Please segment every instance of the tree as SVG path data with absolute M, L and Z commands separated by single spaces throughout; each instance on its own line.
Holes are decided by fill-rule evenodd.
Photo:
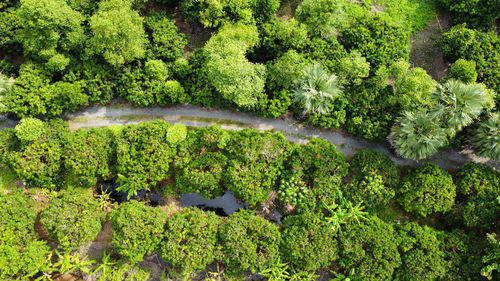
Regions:
M 74 177 L 75 183 L 86 186 L 95 186 L 98 180 L 108 180 L 112 177 L 114 170 L 113 164 L 116 162 L 116 146 L 112 135 L 108 128 L 93 128 L 89 129 L 79 129 L 74 132 L 65 135 L 63 144 L 65 153 L 64 162 L 66 170 L 70 176 Z
M 363 81 L 363 79 L 369 76 L 370 67 L 370 63 L 356 50 L 352 50 L 347 56 L 341 59 L 338 67 L 339 69 L 339 74 L 342 80 L 342 84 L 347 85 L 352 84 L 356 85 L 360 85 Z
M 473 136 L 471 136 L 471 140 L 474 147 L 478 154 L 482 156 L 492 158 L 490 159 L 500 160 L 500 112 L 494 112 L 484 121 L 480 122 L 478 127 L 475 131 Z
M 464 127 L 470 125 L 481 113 L 484 108 L 489 102 L 485 86 L 478 84 L 467 84 L 454 80 L 450 80 L 439 86 L 432 96 L 435 104 L 432 110 L 438 114 L 444 115 L 445 128 L 450 135 L 453 135 Z
M 395 275 L 401 280 L 439 280 L 444 277 L 447 271 L 447 264 L 445 258 L 445 254 L 441 248 L 443 247 L 437 236 L 439 235 L 437 231 L 427 226 L 421 226 L 414 222 L 411 222 L 398 227 L 397 232 L 398 247 L 400 250 L 402 263 L 401 267 L 396 270 Z
M 105 217 L 105 213 L 101 208 L 98 202 L 88 190 L 65 190 L 57 197 L 51 201 L 49 206 L 44 209 L 40 217 L 40 222 L 47 231 L 52 239 L 58 242 L 59 246 L 67 250 L 74 250 L 94 240 L 100 231 Z
M 252 210 L 243 210 L 232 214 L 219 229 L 219 239 L 221 247 L 221 259 L 225 265 L 228 272 L 234 275 L 238 275 L 248 270 L 255 273 L 260 272 L 268 268 L 275 263 L 279 256 L 279 246 L 281 242 L 281 236 L 278 227 L 265 219 L 256 215 Z
M 278 91 L 284 89 L 288 91 L 293 90 L 296 86 L 302 79 L 305 73 L 304 71 L 310 63 L 302 54 L 298 53 L 294 50 L 289 50 L 280 57 L 275 60 L 267 65 L 267 79 L 266 86 L 274 91 Z
M 457 189 L 457 202 L 450 216 L 454 218 L 459 218 L 465 226 L 474 229 L 479 229 L 492 230 L 496 224 L 498 226 L 499 219 L 497 215 L 500 211 L 500 205 L 497 200 L 500 188 L 500 172 L 479 163 L 467 163 L 460 168 L 455 177 Z
M 84 29 L 82 25 L 85 18 L 79 12 L 75 11 L 63 0 L 22 0 L 19 9 L 19 27 L 18 36 L 27 55 L 44 59 L 50 61 L 55 59 L 60 61 L 55 70 L 61 71 L 67 67 L 70 59 L 60 52 L 80 51 L 85 41 Z
M 151 44 L 148 54 L 148 58 L 150 56 L 155 58 L 159 58 L 166 61 L 173 61 L 178 58 L 184 57 L 184 48 L 187 43 L 186 37 L 183 33 L 179 33 L 178 30 L 173 21 L 165 12 L 157 13 L 153 11 L 148 14 L 144 21 L 148 29 L 148 33 Z
M 460 81 L 467 84 L 476 82 L 478 75 L 476 71 L 476 62 L 471 60 L 458 59 L 458 60 L 453 63 L 450 69 L 450 72 L 449 77 L 452 79 Z
M 394 272 L 401 264 L 401 259 L 397 248 L 397 244 L 394 240 L 395 235 L 392 226 L 388 224 L 376 217 L 371 217 L 361 223 L 362 224 L 352 223 L 347 225 L 340 233 L 338 239 L 340 256 L 338 260 L 338 264 L 342 273 L 352 272 L 351 276 L 352 280 L 387 280 L 392 278 Z
M 303 115 L 309 113 L 328 114 L 331 108 L 330 107 L 334 100 L 342 95 L 337 76 L 328 72 L 318 64 L 306 68 L 299 87 L 293 93 L 294 97 L 294 101 L 304 107 Z
M 434 103 L 431 97 L 436 88 L 436 81 L 430 77 L 424 69 L 417 67 L 415 68 L 407 69 L 402 69 L 402 73 L 397 74 L 394 82 L 394 86 L 396 90 L 395 102 L 401 105 L 402 110 L 408 110 L 415 111 L 421 109 L 430 109 Z
M 284 229 L 282 235 L 283 239 L 281 250 L 286 261 L 291 263 L 294 267 L 300 270 L 309 271 L 313 272 L 320 268 L 327 268 L 338 259 L 338 246 L 336 238 L 336 233 L 324 220 L 322 214 L 315 214 L 307 212 L 303 214 L 286 217 L 283 222 Z
M 444 145 L 446 138 L 446 133 L 444 129 L 440 127 L 440 118 L 438 114 L 434 113 L 429 113 L 421 110 L 416 112 L 406 111 L 401 117 L 397 118 L 394 126 L 391 131 L 390 139 L 398 154 L 405 158 L 415 159 L 418 160 L 426 158 L 435 153 Z
M 432 163 L 424 163 L 421 167 L 409 171 L 406 176 L 402 179 L 402 184 L 398 190 L 399 196 L 399 201 L 406 211 L 418 214 L 424 217 L 434 212 L 448 212 L 453 206 L 456 194 L 455 187 L 452 177 L 447 171 Z
M 94 55 L 102 54 L 105 60 L 110 64 L 116 67 L 122 66 L 125 63 L 144 56 L 145 50 L 146 37 L 143 25 L 143 21 L 138 12 L 131 9 L 131 2 L 128 0 L 105 0 L 99 4 L 99 8 L 95 14 L 91 17 L 89 23 L 92 34 L 87 51 L 89 54 Z
M 112 229 L 112 245 L 122 257 L 133 264 L 142 261 L 145 254 L 150 254 L 157 250 L 163 238 L 164 228 L 167 217 L 163 210 L 158 207 L 147 207 L 144 202 L 140 202 L 133 200 L 121 204 L 118 208 L 112 211 L 109 216 Z
M 306 24 L 312 33 L 316 33 L 327 38 L 336 36 L 336 30 L 344 19 L 344 0 L 305 0 L 297 7 L 296 16 L 299 21 Z
M 299 50 L 305 47 L 307 38 L 307 30 L 305 25 L 299 23 L 293 18 L 289 20 L 285 20 L 275 19 L 262 25 L 261 38 L 262 36 L 262 42 L 257 52 L 260 57 L 273 59 L 281 56 L 286 52 L 290 50 Z
M 160 246 L 160 254 L 165 261 L 174 266 L 176 272 L 183 277 L 187 279 L 190 275 L 200 271 L 215 260 L 217 249 L 217 232 L 220 221 L 219 217 L 213 212 L 205 212 L 195 207 L 186 208 L 181 212 L 176 213 L 168 219 L 165 229 L 164 239 Z

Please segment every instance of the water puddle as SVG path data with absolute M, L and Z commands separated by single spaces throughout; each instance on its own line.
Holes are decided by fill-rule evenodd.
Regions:
M 222 216 L 228 216 L 242 208 L 244 208 L 250 204 L 244 203 L 239 203 L 237 199 L 232 192 L 226 191 L 223 196 L 208 200 L 201 195 L 197 193 L 189 193 L 182 194 L 180 201 L 182 207 L 188 207 L 195 206 L 205 211 L 214 211 L 217 215 Z
M 104 181 L 100 186 L 98 190 L 101 194 L 105 192 L 110 194 L 110 198 L 115 202 L 120 203 L 132 200 L 142 201 L 147 203 L 149 205 L 154 207 L 159 206 L 164 206 L 166 203 L 164 199 L 163 193 L 159 191 L 150 191 L 142 190 L 138 191 L 136 195 L 133 196 L 129 199 L 127 199 L 127 193 L 117 190 L 120 185 L 113 181 Z

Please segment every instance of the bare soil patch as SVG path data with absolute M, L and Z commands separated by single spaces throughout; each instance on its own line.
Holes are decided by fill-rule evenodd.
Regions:
M 437 40 L 451 27 L 451 19 L 449 14 L 438 14 L 423 30 L 416 34 L 412 35 L 410 39 L 411 43 L 410 62 L 414 67 L 420 67 L 426 70 L 429 75 L 438 81 L 448 74 L 450 64 L 444 57 L 440 49 L 436 45 Z

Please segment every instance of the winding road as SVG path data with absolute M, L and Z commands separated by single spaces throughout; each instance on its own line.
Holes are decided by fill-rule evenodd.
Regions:
M 423 162 L 432 162 L 446 169 L 457 169 L 466 162 L 479 162 L 500 169 L 500 163 L 474 155 L 472 151 L 466 148 L 461 151 L 446 149 L 423 161 L 417 161 L 401 158 L 391 149 L 387 143 L 378 143 L 366 141 L 338 130 L 323 130 L 305 126 L 297 121 L 289 118 L 273 119 L 260 117 L 249 113 L 219 109 L 207 109 L 202 107 L 190 105 L 181 105 L 165 108 L 156 107 L 150 108 L 137 108 L 121 104 L 116 106 L 99 106 L 86 108 L 82 111 L 64 116 L 72 130 L 85 127 L 99 127 L 117 124 L 133 124 L 153 120 L 161 119 L 171 123 L 182 123 L 188 126 L 200 127 L 218 124 L 224 129 L 239 130 L 246 128 L 254 128 L 261 131 L 268 130 L 276 132 L 280 131 L 289 141 L 300 143 L 306 143 L 310 137 L 323 138 L 336 145 L 337 149 L 348 157 L 352 156 L 358 149 L 367 148 L 378 150 L 387 154 L 396 165 L 403 165 L 416 166 Z M 0 122 L 0 127 L 15 127 L 16 121 L 4 117 Z

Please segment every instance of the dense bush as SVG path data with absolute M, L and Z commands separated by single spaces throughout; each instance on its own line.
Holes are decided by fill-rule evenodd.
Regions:
M 456 174 L 457 198 L 457 203 L 454 208 L 452 214 L 458 217 L 461 217 L 465 226 L 476 229 L 478 228 L 491 229 L 494 225 L 498 225 L 499 217 L 495 215 L 500 212 L 500 205 L 496 200 L 499 195 L 500 185 L 500 173 L 488 167 L 481 164 L 471 163 L 466 163 Z
M 397 168 L 385 153 L 373 150 L 364 149 L 357 152 L 349 161 L 349 174 L 351 178 L 349 184 L 342 186 L 343 193 L 347 199 L 353 202 L 358 202 L 363 201 L 368 209 L 374 209 L 387 205 L 389 201 L 395 194 L 394 188 L 397 187 L 399 179 Z
M 49 252 L 49 247 L 45 241 L 37 240 L 38 236 L 34 229 L 35 222 L 37 218 L 37 211 L 36 206 L 23 191 L 17 188 L 13 188 L 9 191 L 0 190 L 0 206 L 4 206 L 0 210 L 0 280 L 26 280 L 25 276 L 29 274 L 35 274 L 46 259 Z
M 282 237 L 283 239 L 281 250 L 286 261 L 290 262 L 296 268 L 307 271 L 314 271 L 320 268 L 326 268 L 333 264 L 338 259 L 338 247 L 336 239 L 336 234 L 333 228 L 324 222 L 321 214 L 303 213 L 305 214 L 286 217 L 283 222 L 284 228 Z
M 187 43 L 186 37 L 183 33 L 179 33 L 177 28 L 165 12 L 161 13 L 151 12 L 144 20 L 149 32 L 150 46 L 148 52 L 148 57 L 159 58 L 165 61 L 175 61 L 176 59 L 184 56 L 184 48 Z
M 475 61 L 470 61 L 462 59 L 458 59 L 458 60 L 454 62 L 450 69 L 450 78 L 461 81 L 465 83 L 472 83 L 476 82 L 478 75 L 476 71 L 476 65 Z
M 453 21 L 457 23 L 462 23 L 464 22 L 476 27 L 494 28 L 496 19 L 499 17 L 498 11 L 500 10 L 500 2 L 493 0 L 476 0 L 472 1 L 462 0 L 440 0 L 441 4 L 445 7 L 449 9 L 453 16 Z
M 397 228 L 398 247 L 400 250 L 402 263 L 401 267 L 397 269 L 395 275 L 401 280 L 438 280 L 446 275 L 447 268 L 444 252 L 441 250 L 442 246 L 437 236 L 437 231 L 427 226 L 419 226 L 416 222 L 411 222 Z
M 344 0 L 303 0 L 296 10 L 296 16 L 299 21 L 307 25 L 309 30 L 313 33 L 319 34 L 323 37 L 335 37 L 337 28 L 338 28 L 344 18 Z
M 254 273 L 262 271 L 275 263 L 279 256 L 279 246 L 281 242 L 281 236 L 278 227 L 270 222 L 259 216 L 255 215 L 253 211 L 243 210 L 232 214 L 219 229 L 219 239 L 221 246 L 221 259 L 231 274 L 240 274 L 248 270 Z
M 440 212 L 444 213 L 450 210 L 453 205 L 456 194 L 455 187 L 452 177 L 447 171 L 432 163 L 424 163 L 421 167 L 409 171 L 403 179 L 398 191 L 399 195 L 399 201 L 406 211 L 418 214 L 424 217 L 435 212 Z
M 160 253 L 165 261 L 174 266 L 174 270 L 178 272 L 181 276 L 187 277 L 202 270 L 216 258 L 217 250 L 217 232 L 220 221 L 217 215 L 212 212 L 205 212 L 195 207 L 185 209 L 181 212 L 176 213 L 168 219 L 165 229 L 164 240 L 160 246 Z
M 167 216 L 160 207 L 148 207 L 142 202 L 130 201 L 121 204 L 118 208 L 112 211 L 109 216 L 112 229 L 112 245 L 123 258 L 132 263 L 136 263 L 142 261 L 145 254 L 150 254 L 157 250 L 163 238 L 164 228 Z
M 254 129 L 244 129 L 234 134 L 225 149 L 229 157 L 228 167 L 225 172 L 224 177 L 224 182 L 226 186 L 230 191 L 234 192 L 237 197 L 253 205 L 267 200 L 269 192 L 274 185 L 283 166 L 290 144 L 280 133 L 274 134 L 267 132 L 263 134 Z
M 402 110 L 408 110 L 429 109 L 433 104 L 431 97 L 431 95 L 434 91 L 436 87 L 436 81 L 431 78 L 424 69 L 416 67 L 411 69 L 405 68 L 401 69 L 403 72 L 398 73 L 394 82 L 396 103 L 400 104 Z
M 58 242 L 60 247 L 69 250 L 73 250 L 94 240 L 101 229 L 104 218 L 104 213 L 99 203 L 88 190 L 82 190 L 76 189 L 74 190 L 65 190 L 57 197 L 51 201 L 49 206 L 44 209 L 40 217 L 40 221 L 49 234 L 51 238 Z
M 394 272 L 401 264 L 401 259 L 397 248 L 397 244 L 394 240 L 395 234 L 392 226 L 388 224 L 376 217 L 371 217 L 367 220 L 359 224 L 354 223 L 348 224 L 340 233 L 339 238 L 339 250 L 340 256 L 338 261 L 341 271 L 346 272 L 353 271 L 352 278 L 356 280 L 386 280 L 391 278 Z
M 113 165 L 116 160 L 116 149 L 114 139 L 110 131 L 106 128 L 94 128 L 85 130 L 81 129 L 74 132 L 66 134 L 64 138 L 64 165 L 69 175 L 74 177 L 73 181 L 82 185 L 91 186 L 95 185 L 98 180 L 106 180 L 110 179 L 114 171 Z
M 257 54 L 262 58 L 274 59 L 279 57 L 290 50 L 300 50 L 305 47 L 307 38 L 307 30 L 305 25 L 299 23 L 293 18 L 289 20 L 285 20 L 275 19 L 262 25 L 260 35 L 261 33 L 261 45 L 257 51 Z
M 169 145 L 167 139 L 167 130 L 171 125 L 166 123 L 162 120 L 158 120 L 124 127 L 116 138 L 117 144 L 117 172 L 125 177 L 128 182 L 124 191 L 128 192 L 130 196 L 140 190 L 149 189 L 164 179 L 168 178 L 171 160 L 177 151 Z

